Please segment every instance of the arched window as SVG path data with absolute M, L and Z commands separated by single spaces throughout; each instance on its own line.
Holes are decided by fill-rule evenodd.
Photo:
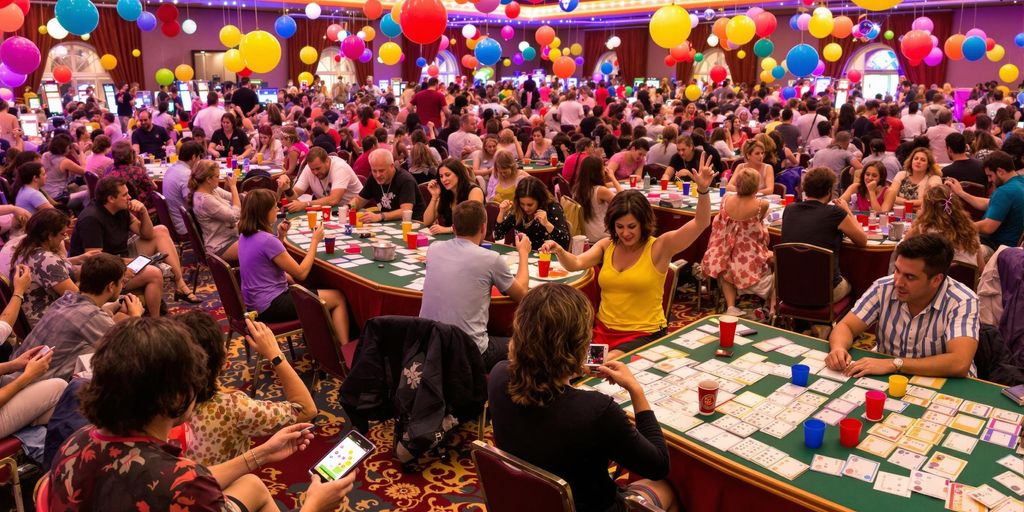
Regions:
M 888 95 L 895 95 L 898 89 L 900 70 L 899 62 L 895 53 L 889 46 L 882 44 L 873 44 L 860 49 L 852 55 L 847 61 L 844 75 L 853 69 L 862 72 L 862 83 L 864 98 L 874 98 L 876 94 L 880 94 L 884 97 Z
M 609 63 L 612 67 L 612 73 L 607 73 L 607 76 L 616 76 L 619 72 L 617 53 L 612 51 L 603 54 L 598 58 L 594 68 L 593 69 L 593 75 L 606 75 L 602 70 L 602 64 Z
M 48 54 L 42 80 L 53 80 L 53 68 L 59 65 L 67 66 L 72 72 L 71 84 L 75 95 L 84 94 L 88 87 L 92 87 L 94 95 L 97 99 L 103 98 L 102 83 L 113 83 L 111 77 L 102 67 L 99 61 L 99 56 L 93 47 L 85 43 L 76 41 L 54 45 Z
M 437 65 L 439 70 L 437 77 L 442 84 L 449 84 L 454 83 L 458 73 L 458 65 L 454 56 L 451 52 L 445 50 L 438 53 L 433 63 Z M 420 83 L 429 79 L 426 66 L 421 71 Z
M 696 63 L 693 69 L 693 78 L 703 85 L 711 82 L 709 75 L 712 68 L 717 65 L 724 67 L 728 73 L 727 77 L 731 79 L 731 73 L 725 58 L 724 50 L 714 48 L 703 52 L 704 58 L 700 63 Z
M 343 58 L 337 63 L 334 57 L 340 54 L 339 47 L 332 46 L 326 48 L 321 52 L 317 68 L 315 74 L 319 76 L 324 82 L 328 90 L 332 90 L 335 83 L 339 80 L 345 83 L 352 84 L 357 83 L 356 75 L 354 65 L 350 59 Z

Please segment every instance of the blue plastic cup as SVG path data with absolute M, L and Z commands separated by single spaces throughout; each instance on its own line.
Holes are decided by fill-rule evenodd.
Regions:
M 819 419 L 809 419 L 804 422 L 804 439 L 805 445 L 809 448 L 816 449 L 822 446 L 827 423 Z
M 482 248 L 489 250 L 492 248 L 492 243 L 488 242 L 482 242 L 481 245 Z
M 791 366 L 792 378 L 792 383 L 799 386 L 807 386 L 810 369 L 809 366 L 801 364 L 796 364 Z
M 690 189 L 691 185 L 690 182 L 686 181 L 687 182 L 683 182 L 683 187 L 682 192 L 684 196 L 689 196 L 691 192 L 690 193 Z
M 726 187 L 720 187 L 719 192 L 720 199 L 726 195 Z

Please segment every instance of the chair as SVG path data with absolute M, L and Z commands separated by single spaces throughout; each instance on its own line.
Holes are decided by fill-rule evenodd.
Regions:
M 676 289 L 676 285 L 680 271 L 687 263 L 683 258 L 669 263 L 664 286 L 663 301 L 663 307 L 666 318 L 670 318 L 671 305 L 674 299 Z
M 784 198 L 787 193 L 786 186 L 780 183 L 774 183 L 773 193 L 779 196 Z
M 18 469 L 18 465 L 16 457 L 22 452 L 22 443 L 17 437 L 10 436 L 0 440 L 0 485 L 5 485 L 9 483 L 13 488 L 13 492 L 16 512 L 23 512 L 25 511 L 21 490 L 21 484 Z
M 472 442 L 471 453 L 479 477 L 487 510 L 491 512 L 518 512 L 524 510 L 535 512 L 574 512 L 575 508 L 571 489 L 565 480 L 501 450 L 477 440 Z
M 259 175 L 246 177 L 241 184 L 240 192 L 245 193 L 257 189 L 265 189 L 271 191 L 276 195 L 278 192 L 277 182 L 273 178 L 266 176 Z
M 368 180 L 368 177 L 364 175 L 357 175 L 357 177 L 362 185 L 365 186 Z
M 496 225 L 496 219 L 500 209 L 498 203 L 494 202 L 489 202 L 484 205 L 487 213 L 487 228 L 484 239 L 490 242 L 494 242 L 494 229 Z
M 569 183 L 561 173 L 557 173 L 553 175 L 552 180 L 553 187 L 555 191 L 556 196 L 556 200 L 559 199 L 558 194 L 571 196 L 571 187 Z
M 440 139 L 434 139 L 429 141 L 428 145 L 438 151 L 442 161 L 448 158 L 449 154 L 448 148 L 446 142 Z
M 430 190 L 429 192 L 428 182 L 418 184 L 419 193 L 424 203 L 429 205 L 431 201 L 432 197 Z
M 9 181 L 5 177 L 0 176 L 0 192 L 3 196 L 3 204 L 14 204 L 16 199 L 14 196 L 12 187 Z
M 353 161 L 351 157 L 351 153 L 347 151 L 343 150 L 339 150 L 337 156 L 342 159 L 347 163 L 351 165 Z
M 805 168 L 809 167 L 811 158 L 809 154 L 805 153 L 799 153 L 799 166 Z
M 195 293 L 197 285 L 200 267 L 207 262 L 207 256 L 201 230 L 190 212 L 183 206 L 179 206 L 179 213 L 186 228 L 186 234 L 189 244 L 193 251 L 196 261 L 196 266 L 193 271 L 192 280 L 192 293 Z
M 96 195 L 96 191 L 99 180 L 99 176 L 95 173 L 91 171 L 85 171 L 85 179 L 89 193 L 90 199 L 95 201 Z
M 24 341 L 31 330 L 31 326 L 24 313 L 23 309 L 19 309 L 18 315 L 12 328 L 15 335 L 19 342 Z M 0 276 L 0 309 L 5 308 L 13 296 L 13 287 L 9 280 L 4 276 Z
M 960 184 L 965 192 L 970 195 L 977 197 L 988 197 L 987 188 L 984 186 L 973 182 L 961 181 Z
M 303 330 L 303 336 L 308 350 L 317 366 L 340 380 L 344 380 L 352 364 L 358 341 L 353 341 L 342 347 L 335 330 L 325 303 L 317 294 L 300 285 L 291 285 L 290 290 Z M 319 372 L 314 372 L 314 389 L 319 389 Z
M 187 236 L 183 237 L 177 231 L 170 213 L 169 207 L 164 196 L 161 193 L 153 191 L 151 196 L 153 200 L 154 205 L 160 224 L 164 225 L 169 231 L 171 239 L 178 251 L 179 260 L 185 244 L 189 243 Z
M 977 286 L 980 275 L 979 269 L 976 265 L 955 261 L 950 266 L 947 272 L 947 275 L 965 285 L 973 291 L 977 291 Z
M 643 172 L 640 178 L 642 179 L 645 174 L 651 176 L 652 181 L 656 182 L 661 179 L 664 174 L 666 167 L 662 165 L 658 164 L 646 164 L 643 168 Z
M 222 259 L 215 255 L 208 255 L 207 260 L 214 282 L 228 321 L 227 340 L 231 339 L 233 333 L 244 334 L 249 333 L 245 322 L 247 314 L 243 301 L 235 271 Z M 292 342 L 292 336 L 302 332 L 302 323 L 297 319 L 292 321 L 266 324 L 276 337 L 286 336 L 293 361 L 295 360 L 295 354 Z M 251 394 L 255 394 L 260 360 L 257 355 L 252 371 L 252 385 Z M 248 360 L 249 352 L 248 344 L 244 344 Z
M 773 249 L 776 262 L 776 291 L 778 299 L 778 317 L 784 317 L 831 324 L 845 313 L 853 304 L 853 299 L 848 295 L 836 301 L 832 300 L 834 268 L 835 263 L 832 251 L 808 244 L 798 243 L 776 244 Z

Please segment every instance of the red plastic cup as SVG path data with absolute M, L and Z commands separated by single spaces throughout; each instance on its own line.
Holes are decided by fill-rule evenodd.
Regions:
M 840 441 L 841 445 L 850 448 L 854 448 L 859 444 L 862 428 L 862 423 L 860 420 L 852 418 L 846 418 L 841 420 L 839 424 L 840 428 Z
M 326 254 L 334 254 L 335 250 L 335 246 L 336 240 L 334 237 L 324 237 L 325 250 Z
M 635 175 L 631 175 L 630 178 L 630 187 L 634 189 L 637 185 L 637 176 Z
M 856 217 L 861 226 L 867 226 L 868 224 L 869 219 L 868 215 L 862 214 L 858 214 Z
M 793 194 L 786 194 L 784 197 L 784 205 L 788 205 L 794 203 L 795 201 L 795 195 Z
M 882 419 L 886 397 L 884 392 L 876 390 L 870 390 L 866 392 L 866 416 L 869 421 L 879 421 Z
M 729 348 L 733 346 L 738 319 L 734 316 L 724 315 L 719 317 L 720 333 L 720 346 L 723 348 Z
M 331 213 L 332 209 L 331 206 L 327 205 L 328 206 L 322 206 L 321 212 L 322 214 L 322 218 L 323 222 L 329 222 L 331 217 Z
M 667 190 L 668 186 L 668 182 L 669 183 L 667 179 L 661 179 L 660 182 L 660 186 L 662 190 Z
M 914 211 L 914 204 L 912 203 L 906 202 L 908 203 L 904 203 L 905 209 L 905 210 L 904 214 L 907 215 L 912 214 Z
M 410 250 L 416 250 L 417 248 L 418 234 L 409 232 L 406 237 L 407 247 Z
M 345 248 L 345 253 L 350 254 L 357 254 L 361 253 L 361 249 L 359 245 L 356 243 L 350 243 L 346 249 Z
M 287 207 L 289 203 L 290 202 L 288 198 L 282 198 L 281 201 L 281 208 L 283 209 Z
M 712 380 L 704 380 L 699 382 L 698 386 L 699 408 L 700 415 L 710 415 L 714 413 L 717 401 L 717 394 L 719 386 L 719 382 Z
M 552 155 L 550 159 L 550 165 L 554 167 L 555 166 L 557 166 L 559 162 L 558 159 L 557 155 Z
M 349 211 L 348 215 L 349 219 L 349 225 L 355 226 L 357 223 L 357 212 L 355 208 L 350 208 Z
M 551 261 L 549 260 L 538 260 L 538 271 L 539 277 L 545 278 L 549 276 L 550 268 Z

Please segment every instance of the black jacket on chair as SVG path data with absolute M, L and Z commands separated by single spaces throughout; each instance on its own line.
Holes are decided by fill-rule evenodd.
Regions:
M 351 371 L 341 387 L 340 401 L 354 426 L 362 432 L 367 432 L 369 420 L 382 421 L 396 417 L 396 451 L 401 452 L 399 444 L 416 457 L 439 444 L 458 423 L 479 416 L 487 397 L 486 378 L 481 354 L 474 341 L 457 327 L 416 317 L 384 316 L 369 320 L 366 324 L 355 355 Z

